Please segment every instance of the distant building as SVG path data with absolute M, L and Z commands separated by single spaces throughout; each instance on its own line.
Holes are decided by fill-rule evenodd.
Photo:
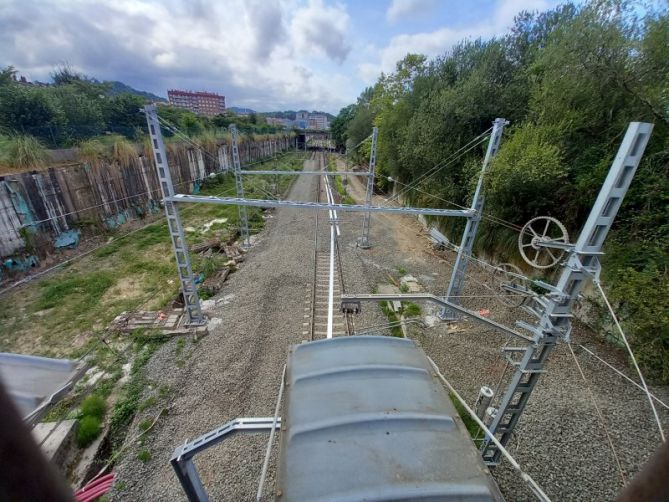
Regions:
M 210 92 L 197 92 L 177 90 L 168 90 L 168 98 L 171 105 L 189 110 L 195 113 L 211 117 L 225 112 L 225 96 Z
M 309 114 L 309 129 L 329 129 L 328 119 L 326 115 L 322 114 Z
M 293 122 L 288 119 L 271 117 L 266 117 L 267 124 L 269 125 L 283 127 L 290 127 L 291 123 Z
M 316 113 L 311 113 L 305 110 L 296 112 L 296 115 L 294 123 L 294 127 L 301 129 L 329 129 L 328 117 L 324 114 Z

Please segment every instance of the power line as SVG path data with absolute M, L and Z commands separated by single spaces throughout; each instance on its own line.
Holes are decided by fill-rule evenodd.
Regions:
M 623 487 L 626 483 L 626 478 L 621 463 L 614 445 L 612 439 L 609 429 L 602 413 L 597 403 L 593 392 L 589 382 L 586 378 L 579 362 L 573 350 L 571 342 L 568 342 L 567 345 L 572 356 L 574 362 L 582 379 L 586 385 L 589 395 L 605 434 L 618 469 L 622 482 Z
M 579 347 L 608 367 L 635 386 L 641 390 L 644 391 L 643 387 L 622 372 L 583 345 L 579 345 Z M 669 406 L 663 401 L 658 398 L 658 397 L 651 393 L 651 395 L 655 401 L 665 408 L 669 410 Z
M 491 127 L 457 150 L 448 158 L 438 163 L 433 167 L 424 173 L 411 183 L 410 186 L 415 185 L 422 181 L 431 177 L 439 171 L 464 155 L 487 139 L 483 137 L 493 129 Z M 406 191 L 406 189 L 397 193 L 393 198 L 396 199 Z M 477 141 L 479 142 L 468 148 L 468 147 Z M 461 155 L 457 155 L 464 150 Z
M 625 334 L 613 309 L 603 289 L 599 280 L 593 280 L 594 284 L 596 285 L 604 300 L 609 311 L 620 334 L 628 352 L 632 360 L 634 366 L 638 374 L 645 393 L 652 409 L 655 420 L 657 424 L 662 441 L 665 442 L 665 436 L 659 416 L 644 377 L 639 367 L 635 356 Z
M 469 415 L 486 434 L 490 439 L 498 448 L 501 453 L 505 456 L 513 468 L 518 471 L 521 477 L 528 485 L 531 490 L 539 500 L 546 502 L 550 502 L 550 498 L 547 495 L 530 475 L 523 470 L 520 465 L 489 429 L 470 407 L 467 403 L 450 383 L 443 375 L 434 361 L 428 357 L 428 359 L 440 380 L 446 385 L 449 390 L 460 402 Z
M 468 207 L 451 201 L 416 187 L 411 187 L 391 177 L 388 177 L 389 181 L 392 181 L 411 189 L 429 196 L 437 200 L 451 204 L 462 209 L 471 209 Z M 493 223 L 501 225 L 517 232 L 521 232 L 522 227 L 506 220 L 499 218 L 488 213 L 482 213 L 481 216 Z

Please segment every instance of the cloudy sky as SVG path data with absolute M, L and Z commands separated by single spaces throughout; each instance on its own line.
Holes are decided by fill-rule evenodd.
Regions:
M 373 83 L 381 71 L 392 71 L 396 61 L 411 51 L 433 56 L 446 52 L 455 42 L 464 38 L 489 37 L 504 33 L 511 25 L 514 16 L 521 10 L 542 10 L 558 4 L 556 0 L 350 0 L 115 0 L 106 2 L 78 0 L 0 0 L 0 66 L 13 65 L 29 79 L 47 81 L 55 65 L 67 63 L 76 70 L 103 80 L 120 80 L 136 88 L 165 96 L 168 88 L 216 91 L 226 96 L 228 106 L 244 106 L 263 111 L 303 108 L 325 110 L 336 114 L 341 107 L 353 101 L 364 87 Z

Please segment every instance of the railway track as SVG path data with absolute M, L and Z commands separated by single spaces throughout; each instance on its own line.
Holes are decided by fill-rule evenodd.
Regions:
M 317 210 L 315 219 L 314 234 L 314 246 L 313 265 L 314 269 L 311 304 L 311 341 L 328 337 L 328 320 L 330 308 L 330 279 L 331 265 L 333 270 L 332 287 L 332 337 L 350 335 L 354 332 L 353 322 L 349 314 L 340 313 L 341 296 L 343 289 L 343 277 L 339 244 L 335 232 L 334 245 L 331 245 L 330 226 L 336 223 L 332 217 L 327 215 L 323 216 Z M 326 178 L 319 176 L 316 191 L 316 200 L 320 202 L 322 193 L 328 191 Z M 317 169 L 326 171 L 325 155 L 321 152 L 316 152 L 312 158 L 317 162 Z M 331 193 L 337 198 L 336 191 L 332 188 Z M 334 255 L 331 261 L 332 252 Z

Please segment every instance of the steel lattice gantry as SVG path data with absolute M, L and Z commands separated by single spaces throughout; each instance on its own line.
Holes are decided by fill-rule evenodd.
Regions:
M 183 228 L 179 215 L 178 205 L 171 199 L 175 194 L 165 148 L 157 115 L 156 105 L 147 105 L 144 109 L 146 117 L 154 154 L 154 158 L 164 202 L 164 207 L 177 265 L 178 272 L 184 304 L 184 308 L 188 317 L 188 323 L 192 325 L 201 325 L 205 323 L 205 319 L 201 310 L 199 297 L 194 279 Z
M 652 124 L 633 122 L 629 126 L 623 141 L 587 220 L 576 243 L 573 247 L 556 286 L 544 305 L 540 305 L 540 317 L 537 325 L 532 325 L 519 321 L 518 325 L 533 333 L 534 343 L 524 348 L 506 348 L 508 352 L 521 352 L 521 359 L 512 362 L 516 369 L 501 401 L 498 411 L 489 428 L 498 438 L 503 445 L 507 444 L 514 429 L 540 376 L 545 370 L 545 364 L 548 356 L 559 340 L 569 340 L 571 329 L 572 308 L 586 280 L 598 277 L 600 269 L 599 257 L 602 253 L 602 246 L 637 169 L 653 128 Z M 495 444 L 487 436 L 481 447 L 484 460 L 490 464 L 498 464 L 501 453 Z M 549 248 L 551 243 L 539 244 Z M 557 249 L 563 249 L 564 245 L 557 245 Z
M 473 246 L 484 205 L 484 197 L 482 191 L 484 178 L 491 161 L 498 152 L 504 127 L 509 123 L 505 118 L 497 118 L 494 122 L 486 153 L 473 198 L 471 208 L 475 215 L 467 220 L 447 291 L 446 297 L 450 302 L 458 303 L 463 290 L 468 262 L 473 250 Z M 440 313 L 441 320 L 456 320 L 459 316 L 458 312 L 445 306 Z
M 244 198 L 244 190 L 242 177 L 240 157 L 238 147 L 238 132 L 235 124 L 231 124 L 229 128 L 231 135 L 231 146 L 235 178 L 237 198 Z M 248 225 L 248 216 L 246 208 L 243 206 L 239 206 L 240 230 L 241 233 L 243 246 L 250 247 L 250 235 Z
M 368 172 L 365 203 L 366 206 L 371 206 L 372 202 L 375 170 L 378 134 L 378 128 L 374 126 L 372 134 L 372 139 Z M 359 245 L 362 249 L 367 249 L 371 247 L 371 244 L 369 238 L 371 214 L 369 211 L 364 214 L 362 234 Z
M 350 204 L 325 203 L 267 199 L 255 199 L 177 194 L 168 198 L 171 202 L 190 203 L 203 203 L 268 208 L 292 208 L 313 209 L 326 211 L 359 212 L 382 212 L 396 214 L 426 215 L 456 217 L 471 217 L 475 211 L 468 209 L 450 209 L 428 208 L 400 207 L 373 206 Z

